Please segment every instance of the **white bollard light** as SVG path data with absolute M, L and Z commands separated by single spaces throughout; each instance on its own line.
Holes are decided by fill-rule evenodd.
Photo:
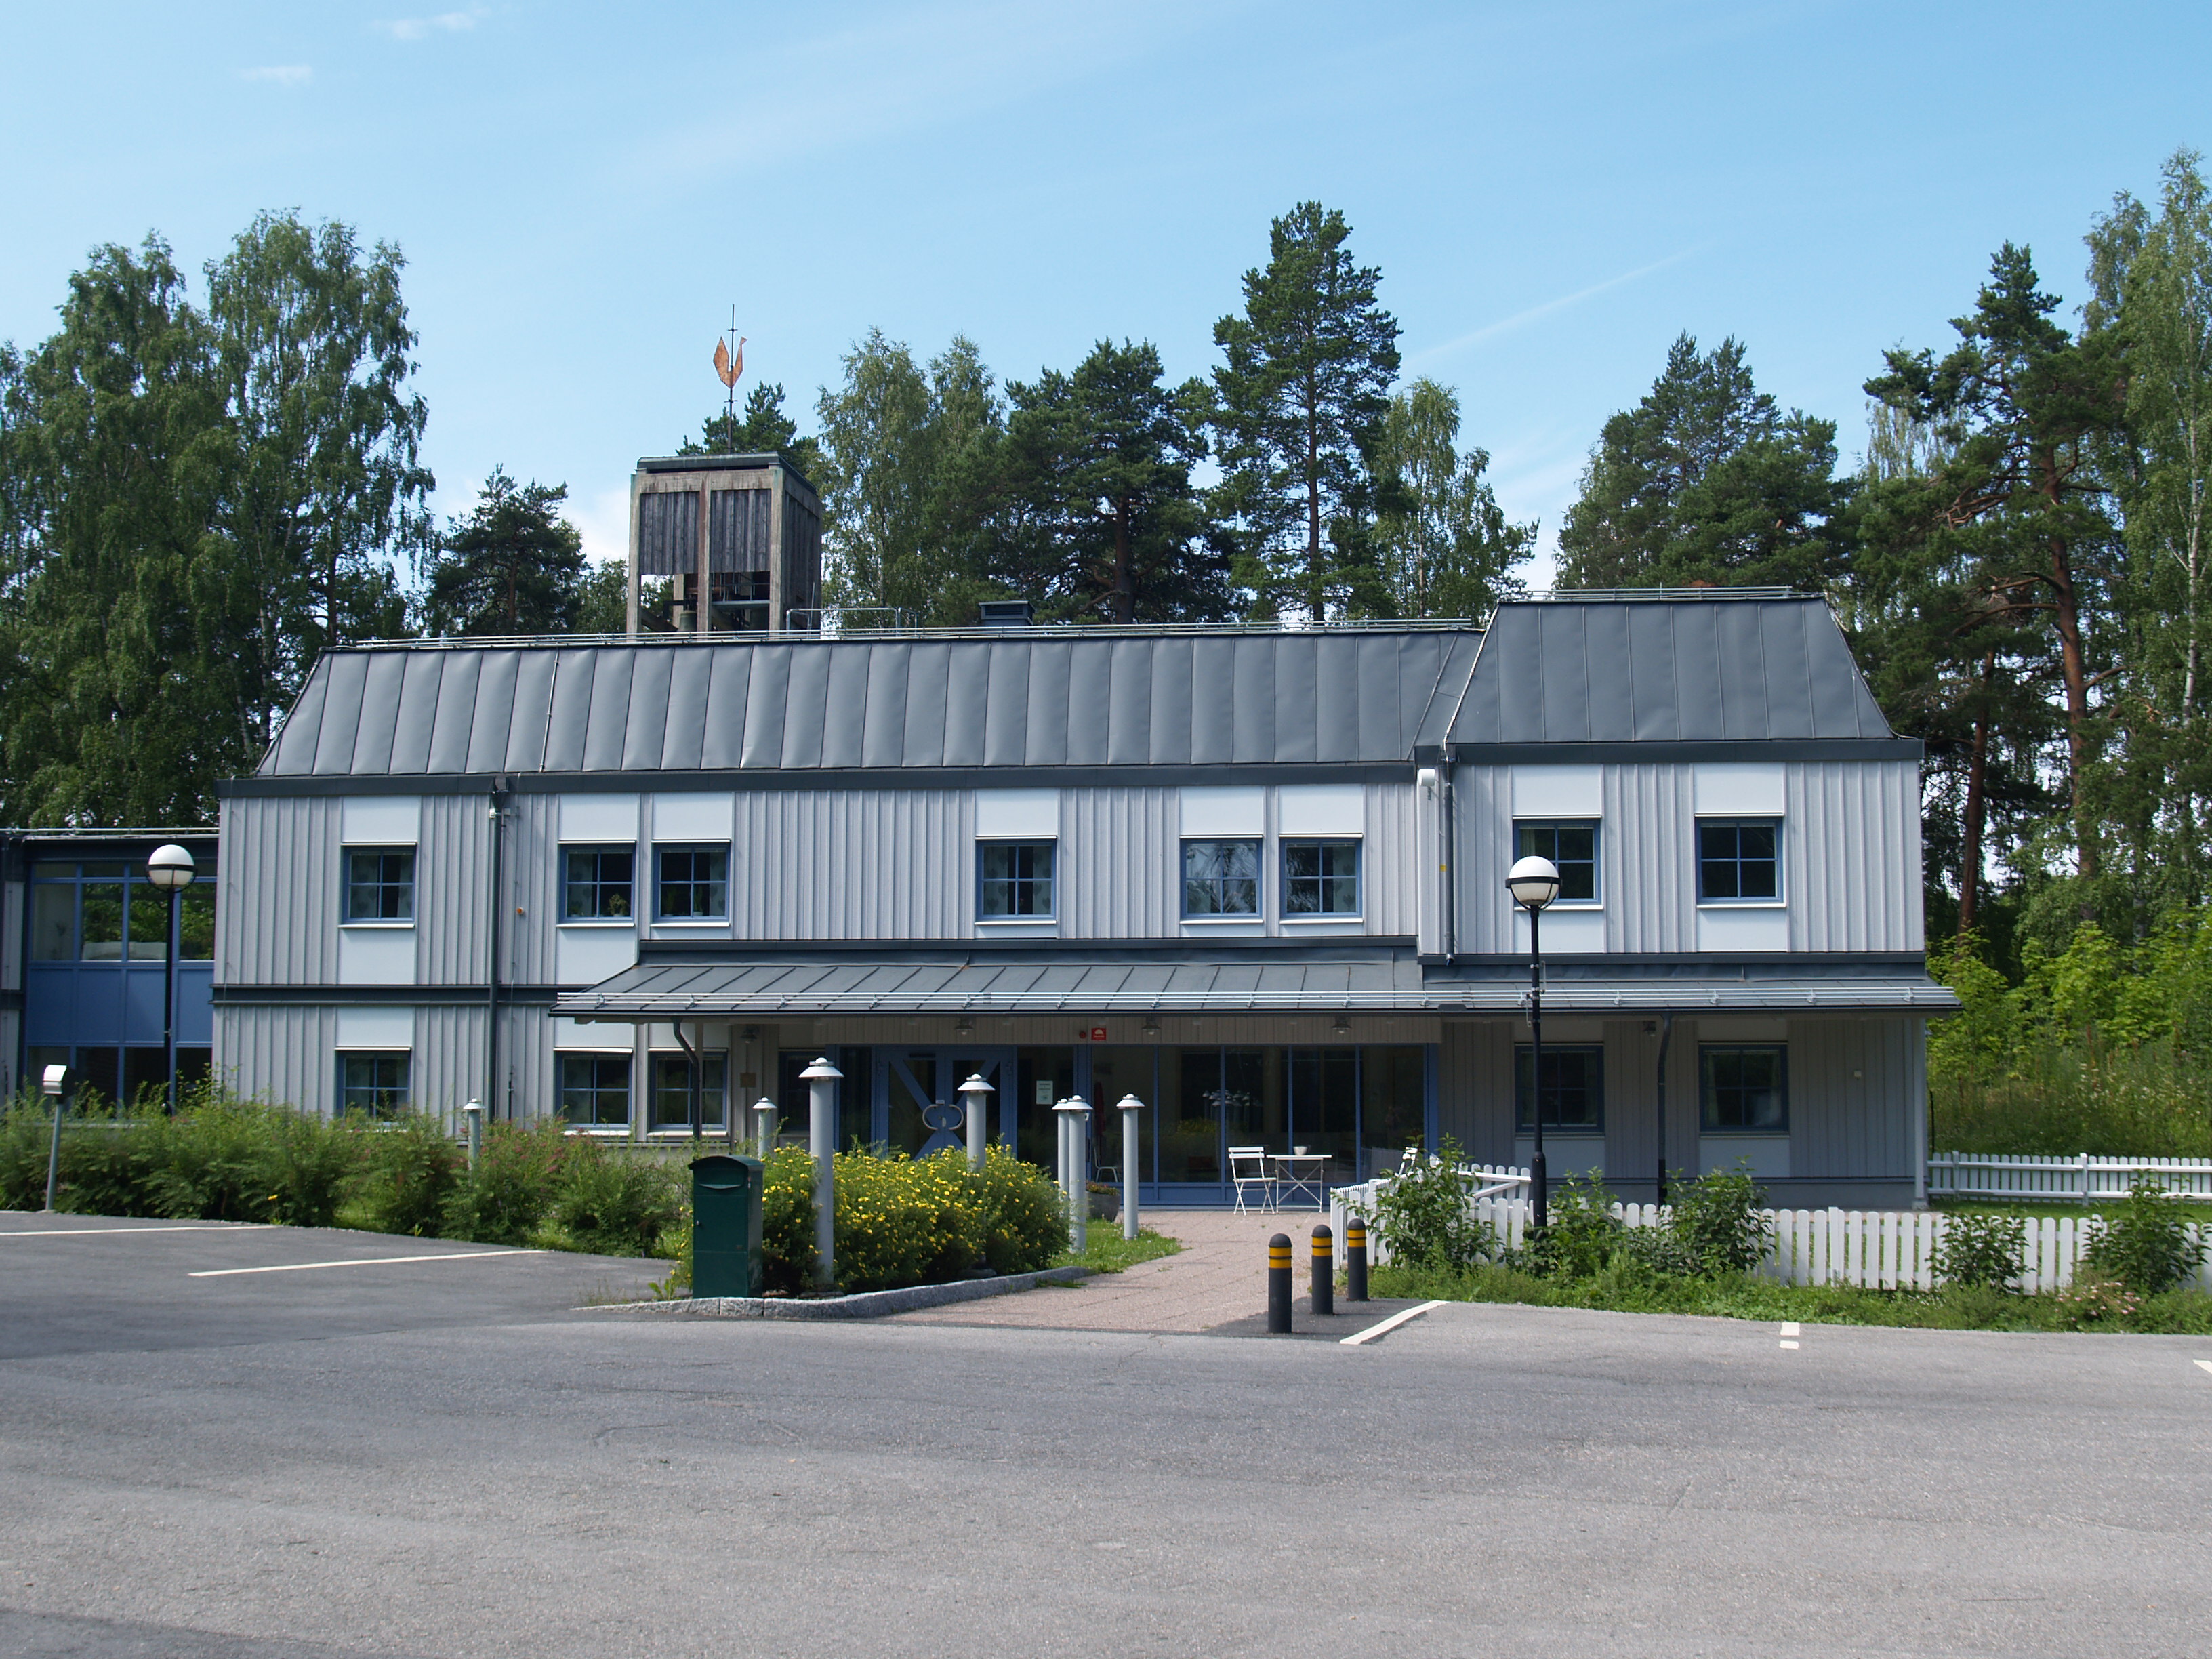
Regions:
M 757 1157 L 765 1164 L 773 1152 L 776 1128 L 776 1107 L 772 1101 L 763 1098 L 755 1103 L 751 1109 L 755 1115 Z
M 481 1157 L 483 1139 L 483 1108 L 481 1100 L 473 1098 L 465 1103 L 462 1109 L 465 1123 L 465 1134 L 469 1168 L 476 1169 Z
M 825 1056 L 817 1058 L 800 1076 L 810 1086 L 809 1148 L 815 1167 L 816 1238 L 817 1255 L 817 1283 L 823 1289 L 835 1289 L 834 1236 L 836 1109 L 835 1085 L 843 1074 Z
M 1125 1095 L 1117 1105 L 1121 1115 L 1122 1229 L 1125 1240 L 1135 1240 L 1139 1232 L 1138 1167 L 1139 1119 L 1144 1105 L 1132 1094 Z
M 970 1171 L 980 1175 L 985 1164 L 989 1098 L 996 1091 L 977 1072 L 959 1085 L 956 1091 L 961 1097 L 966 1131 L 967 1153 Z
M 1086 1129 L 1091 1107 L 1079 1095 L 1060 1102 L 1054 1109 L 1062 1123 L 1064 1190 L 1067 1200 L 1072 1251 L 1079 1255 L 1086 1250 L 1089 1201 L 1087 1186 Z

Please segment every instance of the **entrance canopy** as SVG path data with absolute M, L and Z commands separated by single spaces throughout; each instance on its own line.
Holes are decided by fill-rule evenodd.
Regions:
M 555 1013 L 584 1019 L 653 1020 L 814 1015 L 1139 1013 L 1212 1014 L 1388 1012 L 1512 1016 L 1526 1005 L 1526 967 L 1501 963 L 1438 970 L 1402 956 L 1340 961 L 1034 960 L 1014 962 L 963 959 L 896 962 L 725 957 L 648 959 L 595 986 L 557 997 Z M 1692 967 L 1639 974 L 1626 966 L 1610 975 L 1581 968 L 1547 974 L 1545 1010 L 1559 1014 L 1777 1012 L 1956 1012 L 1960 1005 L 1950 989 L 1907 968 L 1820 976 L 1698 978 Z

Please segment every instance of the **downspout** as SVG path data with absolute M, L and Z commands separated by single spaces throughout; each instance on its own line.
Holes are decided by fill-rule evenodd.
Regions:
M 1667 1201 L 1667 1158 L 1666 1139 L 1667 1069 L 1673 1014 L 1670 1011 L 1660 1016 L 1656 1098 L 1656 1133 L 1657 1140 L 1656 1202 L 1662 1206 Z
M 686 1055 L 689 1070 L 689 1118 L 691 1138 L 695 1145 L 695 1152 L 702 1133 L 702 1085 L 701 1056 L 684 1036 L 681 1018 L 672 1020 L 672 1028 L 677 1042 Z
M 499 1015 L 500 1012 L 503 896 L 503 790 L 501 780 L 495 777 L 489 798 L 488 815 L 490 841 L 489 919 L 487 976 L 487 1046 L 483 1100 L 487 1111 L 496 1119 L 501 1114 Z
M 1444 959 L 1447 965 L 1455 963 L 1456 946 L 1456 880 L 1453 866 L 1455 853 L 1455 803 L 1451 751 L 1447 744 L 1443 750 L 1439 779 L 1443 824 L 1441 835 L 1443 888 L 1443 902 Z

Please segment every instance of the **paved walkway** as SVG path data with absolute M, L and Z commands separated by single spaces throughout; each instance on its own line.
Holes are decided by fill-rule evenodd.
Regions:
M 1310 1235 L 1314 1225 L 1327 1220 L 1326 1212 L 1240 1213 L 1222 1211 L 1149 1210 L 1143 1213 L 1144 1225 L 1182 1242 L 1180 1254 L 1136 1266 L 1118 1274 L 1100 1274 L 1071 1287 L 1041 1286 L 1032 1291 L 896 1316 L 889 1322 L 1177 1333 L 1198 1332 L 1266 1312 L 1267 1240 L 1278 1231 L 1291 1236 L 1294 1248 L 1294 1282 L 1302 1300 L 1310 1285 Z

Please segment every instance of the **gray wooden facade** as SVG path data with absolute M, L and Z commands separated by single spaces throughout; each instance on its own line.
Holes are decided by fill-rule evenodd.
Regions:
M 1882 723 L 1832 620 L 1816 600 L 1708 592 L 1696 597 L 1558 599 L 1504 606 L 1486 634 L 1464 626 L 1035 629 L 841 639 L 683 635 L 632 643 L 379 647 L 331 653 L 256 775 L 226 791 L 216 962 L 217 1061 L 249 1091 L 324 1110 L 339 1104 L 340 1055 L 404 1053 L 410 1096 L 433 1109 L 487 1096 L 501 1115 L 559 1109 L 575 1055 L 629 1056 L 639 1091 L 682 1034 L 726 1057 L 739 1109 L 777 1087 L 779 1056 L 1021 1054 L 1023 1088 L 1130 1074 L 1129 1054 L 1274 1054 L 1294 1103 L 1301 1076 L 1400 1079 L 1389 1134 L 1402 1134 L 1407 1054 L 1425 1055 L 1420 1130 L 1507 1160 L 1524 1144 L 1514 1125 L 1528 927 L 1503 888 L 1519 823 L 1595 824 L 1592 897 L 1546 917 L 1547 1037 L 1602 1063 L 1602 1131 L 1560 1134 L 1553 1170 L 1602 1167 L 1625 1192 L 1648 1191 L 1658 1156 L 1653 1113 L 1660 1033 L 1668 1036 L 1668 1164 L 1692 1170 L 1745 1156 L 1791 1202 L 1908 1202 L 1917 1191 L 1925 1092 L 1924 1021 L 1956 1006 L 1923 972 L 1917 747 Z M 1787 1054 L 1787 1125 L 1753 1133 L 1700 1132 L 1701 1054 L 1740 1048 Z M 1701 898 L 1699 822 L 1773 827 L 1779 890 L 1726 903 Z M 1256 843 L 1257 902 L 1249 914 L 1186 915 L 1185 843 Z M 656 916 L 655 848 L 726 848 L 726 904 L 710 920 Z M 978 846 L 1051 844 L 1049 915 L 983 914 Z M 565 917 L 564 848 L 630 849 L 641 915 Z M 349 848 L 411 852 L 412 914 L 403 921 L 345 916 Z M 1288 848 L 1357 846 L 1357 900 L 1348 909 L 1297 913 Z

